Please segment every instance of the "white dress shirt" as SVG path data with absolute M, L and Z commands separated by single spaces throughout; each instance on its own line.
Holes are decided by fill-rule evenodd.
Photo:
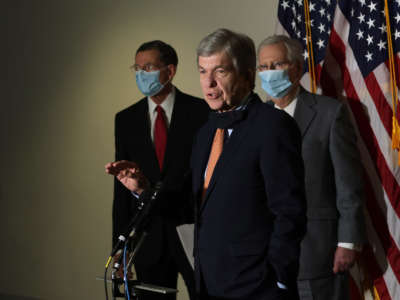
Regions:
M 165 114 L 167 126 L 167 128 L 169 127 L 172 115 L 175 99 L 176 91 L 174 86 L 173 86 L 170 93 L 169 93 L 165 99 L 160 105 L 163 109 Z M 156 117 L 157 117 L 157 113 L 156 109 L 157 105 L 151 98 L 152 97 L 147 97 L 149 110 L 149 115 L 151 127 L 151 138 L 154 142 L 154 128 Z

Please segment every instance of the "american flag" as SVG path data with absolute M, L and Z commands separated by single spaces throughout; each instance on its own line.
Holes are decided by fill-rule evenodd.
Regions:
M 351 270 L 352 299 L 400 299 L 400 170 L 397 151 L 392 149 L 392 124 L 393 108 L 390 84 L 387 26 L 385 15 L 385 0 L 312 0 L 308 2 L 311 25 L 311 33 L 317 83 L 317 92 L 342 99 L 349 104 L 360 136 L 359 148 L 364 166 L 366 186 L 365 213 L 369 244 L 364 247 L 358 266 Z M 305 0 L 280 0 L 278 5 L 278 19 L 276 33 L 288 35 L 301 41 L 306 50 Z M 395 64 L 397 87 L 400 82 L 400 0 L 388 0 L 388 6 Z M 310 54 L 305 50 L 303 55 L 305 60 L 302 83 L 305 88 L 310 89 L 308 61 Z M 400 120 L 400 110 L 397 105 L 396 118 Z

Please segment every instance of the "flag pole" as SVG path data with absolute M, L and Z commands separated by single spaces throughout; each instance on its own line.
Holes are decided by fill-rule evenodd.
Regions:
M 388 6 L 388 2 L 389 1 L 385 0 L 385 15 L 387 32 L 388 48 L 389 60 L 390 80 L 390 84 L 392 100 L 393 111 L 392 122 L 392 149 L 399 151 L 400 149 L 400 128 L 399 123 L 396 117 L 396 115 L 398 104 L 397 86 L 394 54 L 393 53 L 393 48 L 390 23 L 390 18 Z M 400 166 L 400 154 L 398 151 L 398 163 Z
M 316 94 L 316 80 L 315 69 L 314 58 L 312 42 L 311 25 L 310 10 L 309 12 L 308 0 L 304 0 L 305 26 L 306 24 L 306 40 L 308 56 L 308 65 L 310 77 L 311 92 Z

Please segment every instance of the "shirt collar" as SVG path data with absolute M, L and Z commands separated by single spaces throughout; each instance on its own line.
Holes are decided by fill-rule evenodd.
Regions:
M 275 104 L 274 103 L 274 107 L 278 109 L 283 110 L 291 116 L 294 117 L 294 114 L 297 103 L 299 93 L 300 89 L 297 90 L 295 98 L 286 106 L 287 107 L 281 108 Z
M 163 109 L 164 111 L 167 116 L 171 116 L 175 100 L 176 90 L 174 86 L 173 85 L 171 91 L 160 105 Z M 157 104 L 149 97 L 147 97 L 149 109 L 149 112 L 153 114 L 155 113 L 155 111 Z
M 293 117 L 294 115 L 295 110 L 297 103 L 297 97 L 290 102 L 290 104 L 283 108 L 281 108 L 275 104 L 274 103 L 274 107 L 278 109 L 283 110 L 291 116 Z

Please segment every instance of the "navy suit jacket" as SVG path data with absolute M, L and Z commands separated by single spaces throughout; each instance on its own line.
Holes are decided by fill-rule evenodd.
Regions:
M 296 291 L 296 278 L 298 273 L 299 245 L 304 234 L 306 221 L 305 212 L 304 170 L 301 155 L 301 135 L 295 122 L 289 115 L 261 102 L 257 94 L 252 94 L 244 119 L 235 125 L 216 166 L 204 199 L 201 198 L 205 170 L 215 130 L 210 121 L 199 130 L 192 153 L 192 186 L 197 202 L 195 234 L 195 275 L 198 291 L 202 277 L 208 294 L 215 297 L 232 298 L 257 299 L 254 295 L 260 295 L 273 284 L 276 289 L 276 280 Z

